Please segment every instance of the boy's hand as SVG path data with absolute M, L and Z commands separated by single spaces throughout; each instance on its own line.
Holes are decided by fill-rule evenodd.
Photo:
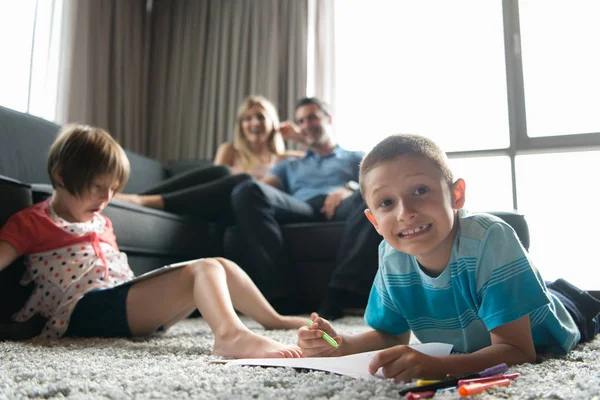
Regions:
M 313 323 L 310 327 L 306 326 L 302 327 L 298 330 L 298 339 L 297 343 L 305 357 L 332 357 L 342 355 L 341 351 L 341 347 L 336 349 L 330 344 L 322 338 L 322 334 L 321 330 L 328 334 L 341 346 L 342 342 L 342 338 L 336 333 L 329 321 L 319 317 L 317 313 L 312 313 L 311 316 Z
M 415 378 L 434 377 L 438 375 L 436 372 L 437 363 L 435 357 L 429 356 L 415 350 L 405 345 L 398 345 L 382 351 L 373 358 L 369 365 L 369 373 L 374 374 L 381 368 L 383 375 L 387 378 L 393 378 L 396 383 L 403 381 L 408 382 Z

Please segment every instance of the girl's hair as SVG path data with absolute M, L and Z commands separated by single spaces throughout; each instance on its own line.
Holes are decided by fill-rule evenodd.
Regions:
M 261 96 L 248 96 L 241 104 L 238 109 L 236 120 L 234 136 L 234 146 L 240 154 L 242 167 L 244 171 L 248 171 L 260 161 L 253 152 L 247 139 L 243 133 L 242 126 L 243 115 L 251 108 L 255 106 L 259 106 L 264 110 L 265 118 L 271 120 L 273 124 L 273 128 L 269 135 L 267 145 L 270 152 L 274 154 L 279 155 L 283 153 L 285 149 L 284 142 L 279 130 L 280 121 L 275 106 L 268 100 Z
M 423 136 L 407 134 L 396 134 L 388 137 L 377 144 L 362 160 L 360 166 L 359 180 L 361 191 L 364 195 L 365 190 L 364 185 L 364 180 L 367 173 L 383 162 L 390 161 L 402 155 L 413 155 L 425 158 L 435 165 L 442 173 L 449 186 L 452 186 L 454 182 L 454 176 L 448 164 L 446 155 L 436 143 L 432 140 Z
M 83 125 L 70 124 L 63 127 L 49 151 L 47 162 L 47 170 L 52 184 L 55 188 L 60 185 L 55 181 L 55 172 L 61 177 L 65 188 L 68 192 L 78 197 L 90 190 L 95 179 L 104 175 L 112 175 L 120 184 L 115 192 L 120 192 L 126 184 L 130 174 L 130 163 L 122 147 L 106 131 L 99 128 Z

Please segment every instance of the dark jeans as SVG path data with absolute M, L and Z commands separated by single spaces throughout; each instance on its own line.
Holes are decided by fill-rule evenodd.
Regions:
M 593 339 L 599 333 L 600 327 L 600 301 L 587 292 L 576 287 L 563 279 L 559 279 L 554 282 L 546 282 L 547 287 L 563 304 L 574 320 L 581 334 L 580 342 L 586 342 Z
M 241 182 L 252 178 L 247 174 L 238 174 L 232 175 L 228 167 L 224 166 L 210 166 L 192 170 L 172 177 L 142 194 L 161 194 L 165 204 L 165 210 L 178 214 L 189 214 L 198 216 L 207 221 L 220 221 L 230 215 L 231 209 L 230 204 L 231 193 L 234 187 Z
M 245 242 L 243 267 L 257 284 L 267 299 L 272 300 L 288 296 L 292 291 L 290 272 L 290 262 L 285 250 L 283 236 L 280 224 L 306 222 L 327 221 L 320 211 L 326 196 L 319 196 L 308 201 L 302 201 L 264 183 L 253 181 L 245 181 L 238 185 L 232 193 L 232 206 L 240 233 Z M 338 253 L 335 270 L 329 283 L 329 288 L 342 289 L 363 295 L 367 298 L 377 269 L 378 257 L 378 248 L 381 238 L 364 215 L 365 203 L 358 191 L 344 200 L 337 208 L 333 221 L 345 221 L 344 235 Z

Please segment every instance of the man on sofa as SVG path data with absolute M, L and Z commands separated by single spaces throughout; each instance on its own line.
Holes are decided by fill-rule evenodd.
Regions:
M 288 159 L 276 165 L 262 181 L 247 181 L 237 185 L 232 194 L 233 211 L 245 244 L 243 265 L 272 304 L 282 312 L 294 312 L 295 298 L 291 292 L 289 260 L 285 251 L 280 224 L 319 221 L 345 221 L 344 233 L 337 257 L 335 270 L 330 280 L 328 292 L 318 311 L 321 316 L 331 320 L 342 317 L 344 308 L 363 308 L 366 304 L 372 282 L 377 269 L 377 250 L 381 239 L 363 214 L 365 205 L 357 186 L 359 166 L 363 153 L 344 150 L 337 144 L 330 131 L 332 118 L 325 105 L 318 98 L 303 98 L 296 104 L 295 123 L 284 122 L 280 129 L 285 138 L 304 143 L 308 148 L 305 157 L 298 159 Z

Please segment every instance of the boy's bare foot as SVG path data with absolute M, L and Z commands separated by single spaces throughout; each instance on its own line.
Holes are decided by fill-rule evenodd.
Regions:
M 307 324 L 308 318 L 304 317 L 294 316 L 280 316 L 277 320 L 270 323 L 263 324 L 264 328 L 268 330 L 275 329 L 297 329 Z
M 239 358 L 300 358 L 304 356 L 299 348 L 285 345 L 272 339 L 256 334 L 248 330 L 240 330 L 235 334 L 220 338 L 215 337 L 215 342 L 213 350 L 213 354 L 226 357 Z

